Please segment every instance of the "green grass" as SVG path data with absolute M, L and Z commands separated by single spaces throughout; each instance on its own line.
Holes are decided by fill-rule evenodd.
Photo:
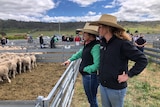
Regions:
M 50 37 L 54 35 L 59 35 L 60 32 L 60 35 L 64 35 L 63 34 L 67 36 L 71 36 L 71 35 L 75 36 L 76 35 L 74 30 L 70 30 L 72 31 L 60 31 L 62 32 L 56 31 L 39 31 L 28 34 L 34 36 L 32 37 L 35 38 L 39 36 L 39 34 L 43 34 L 45 36 L 50 36 Z M 7 33 L 7 37 L 10 39 L 23 39 L 24 38 L 24 34 L 25 35 L 28 33 L 24 32 L 22 33 Z M 15 35 L 23 35 L 18 37 L 17 36 L 13 36 Z
M 33 32 L 29 34 L 33 36 L 33 38 L 35 38 L 39 36 L 39 34 L 44 34 L 46 36 L 52 36 L 56 34 L 61 35 L 71 36 L 71 35 L 75 36 L 76 34 L 74 29 L 72 30 L 60 31 L 62 30 L 58 31 L 60 30 L 46 31 L 32 31 L 28 29 L 9 29 L 5 30 L 6 33 L 8 38 L 11 39 L 20 39 L 24 38 L 23 35 L 25 35 L 29 32 Z M 140 25 L 140 24 L 136 26 L 128 25 L 127 25 L 123 27 L 127 29 L 125 30 L 129 30 L 131 34 L 132 33 L 133 33 L 133 35 L 136 30 L 140 33 L 149 34 L 160 34 L 160 25 L 152 26 L 154 25 L 150 26 L 148 26 Z M 14 35 L 22 35 L 22 37 L 14 37 Z
M 155 67 L 158 66 L 160 66 L 153 63 L 149 63 L 149 65 L 147 67 L 141 74 L 130 79 L 129 78 L 128 85 L 128 89 L 127 94 L 125 98 L 125 107 L 160 107 L 160 101 L 159 103 L 160 98 L 159 96 L 160 94 L 159 86 L 160 88 L 159 81 L 160 81 L 159 77 L 160 73 L 159 71 L 159 67 Z M 153 68 L 155 69 L 152 69 Z
M 131 32 L 129 33 L 135 34 L 133 33 L 137 30 L 139 33 L 150 34 L 160 34 L 160 30 L 158 29 L 160 29 L 160 25 L 152 27 L 150 26 L 146 26 L 140 25 L 138 26 L 125 26 L 126 30 L 129 30 Z
M 53 36 L 54 34 L 58 34 L 63 35 L 63 34 L 71 36 L 69 35 L 76 35 L 75 32 L 76 31 L 60 31 L 62 32 L 56 31 L 38 31 L 33 33 L 30 35 L 37 36 L 42 33 L 43 34 L 49 36 Z
M 160 80 L 159 75 L 160 77 L 160 73 L 159 69 L 160 65 L 155 64 L 153 63 L 149 63 L 145 70 L 139 75 L 129 79 L 128 82 L 127 94 L 126 94 L 124 103 L 124 107 L 160 107 L 160 92 L 159 88 L 160 86 L 159 82 Z M 75 87 L 75 94 L 74 94 L 72 102 L 71 107 L 89 107 L 89 105 L 87 101 L 86 96 L 83 89 L 81 80 L 81 76 L 79 75 L 77 79 L 77 81 Z M 100 96 L 100 92 L 98 90 L 98 97 L 99 107 L 102 107 L 101 102 Z M 131 66 L 135 63 L 132 62 L 129 62 L 129 66 Z

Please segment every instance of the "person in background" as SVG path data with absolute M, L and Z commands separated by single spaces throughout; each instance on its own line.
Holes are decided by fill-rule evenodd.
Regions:
M 135 42 L 139 37 L 138 33 L 135 33 L 133 36 L 133 43 L 135 43 Z
M 66 41 L 66 37 L 63 33 L 62 37 L 62 41 Z
M 98 36 L 98 27 L 94 26 L 89 26 L 89 23 L 86 23 L 83 29 L 82 28 L 84 43 L 84 47 L 77 52 L 77 53 L 72 55 L 68 60 L 63 63 L 65 65 L 67 65 L 72 61 L 76 60 L 80 58 L 82 59 L 79 68 L 79 70 L 82 76 L 83 85 L 85 92 L 86 95 L 88 99 L 89 104 L 90 102 L 90 107 L 98 107 L 97 94 L 98 85 L 97 72 L 99 65 L 99 59 L 100 47 L 99 42 L 96 40 L 96 36 Z
M 76 46 L 79 46 L 80 45 L 81 37 L 80 38 L 79 34 L 75 37 L 74 41 L 76 42 Z
M 2 36 L 1 41 L 2 47 L 4 47 L 6 45 L 7 41 L 6 37 Z
M 33 43 L 33 37 L 31 36 L 32 35 L 28 36 L 27 40 L 28 38 L 28 43 Z
M 135 46 L 137 46 L 137 47 L 140 51 L 144 52 L 144 47 L 147 43 L 145 39 L 144 40 L 144 35 L 141 33 L 139 38 L 135 41 Z
M 50 48 L 56 48 L 55 45 L 55 35 L 51 38 L 50 43 Z
M 98 21 L 91 22 L 91 25 L 99 26 L 99 34 L 102 38 L 100 42 L 100 60 L 99 73 L 100 91 L 101 95 L 102 107 L 123 107 L 124 105 L 124 98 L 126 94 L 127 88 L 127 80 L 141 73 L 147 65 L 148 62 L 146 57 L 141 51 L 137 49 L 135 45 L 132 43 L 131 38 L 125 31 L 125 29 L 121 26 L 117 24 L 117 18 L 114 16 L 106 14 L 103 14 Z M 133 66 L 132 65 L 130 69 L 128 69 L 128 64 L 129 60 L 133 61 L 135 62 Z
M 40 34 L 39 38 L 40 48 L 44 48 L 44 45 L 43 34 Z
M 56 48 L 55 44 L 58 40 L 58 38 L 54 35 L 51 39 L 50 44 L 50 48 Z

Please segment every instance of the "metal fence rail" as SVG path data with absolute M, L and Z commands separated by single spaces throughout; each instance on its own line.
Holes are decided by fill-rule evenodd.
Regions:
M 80 58 L 79 60 L 73 61 L 67 68 L 58 81 L 51 91 L 47 97 L 42 96 L 38 96 L 37 99 L 33 100 L 22 100 L 16 101 L 18 100 L 12 100 L 0 101 L 0 107 L 70 107 L 70 106 L 74 92 L 74 87 L 76 79 L 78 74 L 78 70 L 80 61 Z
M 35 101 L 37 100 L 6 100 L 4 101 L 0 101 L 0 107 L 34 107 L 35 105 Z
M 63 46 L 62 48 L 50 49 L 45 48 L 47 49 L 28 49 L 12 50 L 0 50 L 0 53 L 8 52 L 21 53 L 35 53 L 35 55 L 38 63 L 39 62 L 62 62 L 66 60 L 74 53 L 78 51 L 80 47 L 67 49 L 66 50 Z
M 43 96 L 38 96 L 37 99 L 30 101 L 27 100 L 23 101 L 24 100 L 16 101 L 18 100 L 12 101 L 10 100 L 0 101 L 0 107 L 70 107 L 71 101 L 72 101 L 72 97 L 74 93 L 74 89 L 75 81 L 77 77 L 80 60 L 76 60 L 78 61 L 75 61 L 70 64 L 62 75 L 61 77 L 53 88 L 52 90 L 46 98 Z M 36 54 L 37 62 L 61 62 L 66 60 L 74 53 L 78 50 L 79 50 L 80 47 L 76 47 L 78 48 L 64 49 L 66 48 L 48 49 L 34 49 L 18 50 L 0 50 L 0 53 L 7 52 L 24 53 L 29 52 L 33 52 L 40 53 L 42 54 Z
M 74 92 L 74 87 L 78 72 L 78 71 L 80 60 L 79 60 L 72 62 L 67 68 L 56 84 L 48 95 L 47 97 L 42 96 L 38 96 L 37 99 L 36 99 L 32 101 L 0 101 L 0 107 L 70 107 L 70 106 Z M 63 48 L 59 49 L 28 49 L 27 51 L 23 50 L 23 51 L 28 52 L 42 52 L 42 54 L 36 54 L 37 60 L 39 62 L 48 62 L 53 61 L 51 62 L 56 62 L 56 60 L 53 58 L 57 58 L 57 61 L 62 62 L 71 56 L 71 54 L 75 53 L 80 48 L 74 49 L 66 49 Z M 145 47 L 144 52 L 150 61 L 151 61 L 155 63 L 160 64 L 160 49 L 154 48 L 149 48 Z M 17 50 L 18 52 L 22 52 L 21 50 Z M 0 51 L 0 52 L 4 52 L 2 51 Z
M 153 41 L 153 48 L 159 48 L 160 50 L 160 41 Z
M 15 46 L 18 47 L 25 48 L 36 49 L 40 48 L 39 39 L 33 39 L 33 42 L 32 43 L 28 43 L 28 41 L 23 39 L 21 40 L 10 40 L 9 43 L 8 43 L 4 46 L 15 47 Z M 65 41 L 61 42 L 63 41 L 59 41 L 55 43 L 56 47 L 58 47 L 58 48 L 62 46 L 70 46 L 74 47 L 75 46 L 75 42 L 63 42 Z M 50 48 L 50 39 L 46 40 L 43 41 L 45 41 L 44 46 L 46 48 Z
M 74 94 L 74 87 L 75 81 L 77 77 L 78 72 L 78 68 L 80 61 L 81 60 L 76 60 L 78 61 L 71 62 L 71 63 L 67 69 L 65 71 L 61 77 L 51 91 L 48 96 L 44 98 L 43 96 L 38 96 L 36 103 L 36 106 L 34 107 L 70 107 L 71 102 L 73 94 Z
M 149 48 L 145 47 L 144 50 L 145 55 L 148 57 L 149 61 L 153 62 L 157 64 L 160 64 L 160 49 L 158 48 Z

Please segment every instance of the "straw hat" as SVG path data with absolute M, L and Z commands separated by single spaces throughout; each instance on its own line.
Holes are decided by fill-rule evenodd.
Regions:
M 89 24 L 91 23 L 86 23 L 83 29 L 82 28 L 82 32 L 90 33 L 91 34 L 98 35 L 98 26 L 94 26 Z
M 103 14 L 98 21 L 91 22 L 90 25 L 97 25 L 101 24 L 113 27 L 120 29 L 125 31 L 125 29 L 121 26 L 117 24 L 117 18 L 114 16 L 106 14 Z

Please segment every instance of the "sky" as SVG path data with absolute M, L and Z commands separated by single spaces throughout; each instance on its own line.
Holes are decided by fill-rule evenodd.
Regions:
M 1 3 L 0 10 L 0 19 L 4 20 L 13 19 L 11 20 L 24 21 L 47 22 L 70 22 L 89 21 L 95 21 L 99 19 L 102 14 L 108 14 L 116 16 L 118 21 L 155 21 L 160 20 L 160 0 L 0 0 L 0 5 Z

